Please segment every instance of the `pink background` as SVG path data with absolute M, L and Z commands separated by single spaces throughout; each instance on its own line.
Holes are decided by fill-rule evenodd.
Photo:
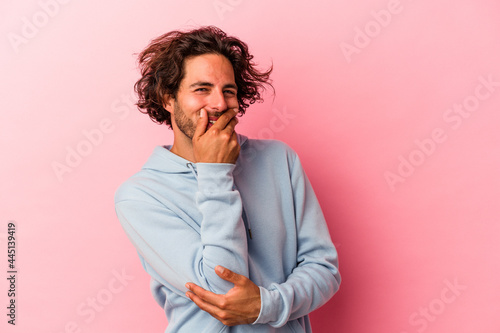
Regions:
M 147 276 L 114 213 L 113 196 L 118 185 L 139 169 L 156 145 L 172 143 L 172 133 L 135 110 L 132 87 L 138 76 L 135 55 L 154 37 L 174 29 L 213 24 L 246 41 L 262 68 L 274 64 L 275 98 L 251 107 L 238 126 L 238 131 L 254 138 L 275 138 L 286 142 L 299 153 L 326 215 L 333 241 L 338 247 L 343 284 L 338 294 L 326 305 L 312 314 L 314 332 L 367 333 L 462 332 L 500 333 L 500 290 L 498 279 L 500 256 L 500 150 L 500 6 L 498 1 L 455 0 L 433 1 L 247 1 L 243 0 L 189 1 L 133 1 L 5 0 L 0 3 L 1 92 L 0 243 L 1 276 L 7 275 L 7 222 L 17 222 L 17 326 L 6 325 L 7 279 L 0 278 L 1 332 L 163 332 L 167 320 L 150 295 Z

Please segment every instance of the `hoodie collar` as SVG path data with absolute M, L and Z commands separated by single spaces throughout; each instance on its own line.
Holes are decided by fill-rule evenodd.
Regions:
M 195 164 L 171 152 L 170 153 L 171 145 L 167 145 L 163 146 L 159 146 L 155 147 L 152 154 L 149 158 L 144 165 L 142 169 L 147 169 L 176 174 L 179 173 L 191 173 L 192 171 L 189 165 L 193 165 Z M 246 136 L 237 133 L 237 140 L 241 148 L 245 144 L 248 139 Z

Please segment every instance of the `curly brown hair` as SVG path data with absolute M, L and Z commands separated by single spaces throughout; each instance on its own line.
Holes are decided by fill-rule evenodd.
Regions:
M 266 71 L 261 72 L 255 68 L 255 64 L 246 44 L 237 38 L 229 36 L 219 28 L 212 26 L 208 26 L 189 31 L 172 31 L 153 39 L 146 49 L 139 54 L 138 62 L 142 77 L 135 83 L 134 87 L 139 97 L 137 105 L 142 113 L 147 113 L 152 120 L 160 124 L 165 123 L 171 128 L 171 114 L 163 108 L 164 95 L 170 95 L 175 97 L 185 73 L 184 62 L 187 58 L 205 54 L 218 54 L 227 58 L 232 65 L 234 72 L 240 115 L 244 114 L 248 106 L 256 102 L 262 102 L 261 91 L 265 90 L 266 85 L 274 89 L 269 78 L 272 71 L 272 66 Z

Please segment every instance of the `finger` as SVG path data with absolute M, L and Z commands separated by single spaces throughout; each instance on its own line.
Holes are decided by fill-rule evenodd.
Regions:
M 188 291 L 187 293 L 186 291 L 186 296 L 192 301 L 202 310 L 209 313 L 209 314 L 220 321 L 221 319 L 219 315 L 220 311 L 220 308 L 212 304 L 205 301 L 193 293 Z
M 229 110 L 222 114 L 214 124 L 212 127 L 214 127 L 220 130 L 223 130 L 228 124 L 232 119 L 234 119 L 237 113 L 238 112 L 234 110 L 236 109 L 229 109 Z
M 239 109 L 237 108 L 233 108 L 234 113 L 235 111 L 235 116 L 231 119 L 234 120 L 235 120 L 235 122 L 233 126 L 232 127 L 232 131 L 234 131 L 234 127 L 239 123 L 239 121 L 238 117 L 237 117 L 239 113 Z
M 219 265 L 220 266 L 216 266 L 215 270 L 218 276 L 227 281 L 232 283 L 236 286 L 237 285 L 243 285 L 248 279 L 244 276 L 236 273 L 230 270 Z
M 190 290 L 187 292 L 191 292 L 192 295 L 194 295 L 205 302 L 216 305 L 219 304 L 222 296 L 214 293 L 196 285 L 196 284 L 189 283 L 185 286 Z
M 235 127 L 238 123 L 238 119 L 235 117 L 231 119 L 231 120 L 221 132 L 228 132 L 226 133 L 231 134 L 235 132 Z
M 206 130 L 208 124 L 208 120 L 207 113 L 205 109 L 201 109 L 200 112 L 200 116 L 198 119 L 194 135 L 193 134 L 193 139 L 197 138 L 204 134 Z

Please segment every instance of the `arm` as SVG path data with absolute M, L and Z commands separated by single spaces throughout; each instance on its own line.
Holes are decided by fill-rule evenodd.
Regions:
M 267 323 L 274 327 L 283 326 L 286 322 L 306 315 L 326 303 L 339 288 L 341 279 L 338 269 L 337 252 L 331 240 L 327 226 L 322 212 L 311 185 L 296 154 L 292 152 L 293 158 L 291 173 L 291 179 L 293 190 L 296 224 L 298 241 L 297 260 L 297 266 L 288 277 L 284 283 L 274 283 L 266 288 L 261 287 L 262 307 L 260 315 L 255 323 Z
M 196 208 L 201 214 L 201 223 L 181 209 L 167 207 L 144 194 L 138 186 L 126 186 L 118 191 L 115 206 L 118 217 L 127 235 L 145 261 L 145 268 L 152 277 L 180 295 L 184 295 L 186 282 L 194 282 L 209 290 L 220 293 L 226 293 L 233 285 L 217 277 L 214 268 L 219 264 L 224 265 L 234 271 L 248 276 L 246 232 L 241 216 L 241 200 L 239 192 L 232 190 L 233 181 L 232 176 L 233 165 L 222 164 L 218 165 L 210 165 L 198 166 L 198 191 L 196 195 Z
M 227 292 L 233 285 L 219 278 L 214 271 L 216 265 L 220 264 L 248 277 L 246 231 L 241 217 L 242 205 L 239 192 L 233 189 L 234 181 L 233 176 L 234 162 L 238 156 L 239 148 L 234 130 L 237 121 L 234 117 L 236 111 L 226 112 L 209 131 L 205 132 L 208 120 L 204 109 L 192 141 L 197 164 L 197 177 L 196 208 L 188 201 L 181 208 L 176 204 L 170 204 L 170 198 L 163 197 L 163 201 L 153 197 L 165 190 L 144 190 L 144 184 L 122 188 L 117 194 L 116 201 L 117 214 L 127 234 L 147 264 L 145 267 L 151 276 L 172 290 L 184 295 L 186 282 L 191 281 L 199 284 L 208 290 L 216 292 Z M 176 196 L 178 193 L 160 194 L 160 196 Z M 201 213 L 201 223 L 198 216 L 197 212 Z M 186 213 L 191 210 L 191 214 Z
M 337 253 L 331 241 L 326 223 L 312 188 L 295 154 L 291 173 L 291 177 L 294 193 L 296 224 L 298 239 L 297 266 L 283 284 L 273 283 L 267 288 L 259 287 L 260 292 L 256 290 L 256 285 L 244 277 L 230 272 L 225 276 L 220 276 L 233 283 L 234 287 L 230 292 L 224 295 L 217 295 L 190 283 L 188 295 L 199 307 L 227 325 L 231 325 L 251 322 L 279 327 L 283 326 L 286 322 L 306 315 L 327 302 L 338 289 L 340 284 L 340 276 L 338 270 Z M 260 293 L 261 308 L 257 320 L 253 321 L 255 313 L 251 311 L 254 307 L 255 296 Z

